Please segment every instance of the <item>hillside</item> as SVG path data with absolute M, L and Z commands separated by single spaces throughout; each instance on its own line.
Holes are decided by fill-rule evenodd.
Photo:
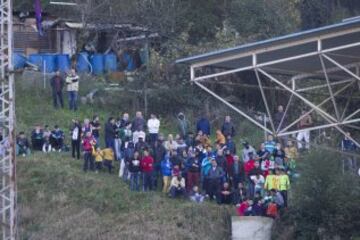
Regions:
M 230 214 L 231 210 L 212 204 L 195 205 L 187 201 L 181 200 L 172 200 L 158 192 L 150 193 L 136 193 L 129 191 L 128 187 L 114 174 L 110 175 L 105 173 L 90 173 L 84 174 L 81 169 L 82 160 L 78 161 L 71 158 L 69 152 L 44 154 L 36 153 L 27 158 L 19 157 L 17 163 L 18 188 L 19 226 L 20 239 L 133 239 L 226 239 L 229 235 Z M 42 90 L 37 90 L 33 87 L 27 87 L 17 84 L 16 93 L 17 131 L 25 131 L 29 134 L 33 125 L 37 123 L 53 125 L 58 124 L 66 131 L 72 118 L 77 117 L 81 119 L 85 117 L 91 117 L 94 113 L 98 113 L 103 121 L 113 109 L 80 106 L 80 111 L 75 114 L 65 110 L 56 111 L 52 108 L 50 94 Z

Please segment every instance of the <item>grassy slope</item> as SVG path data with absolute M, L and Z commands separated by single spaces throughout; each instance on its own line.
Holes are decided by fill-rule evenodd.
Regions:
M 40 153 L 36 153 L 28 158 L 18 157 L 18 169 L 19 231 L 21 239 L 164 239 L 225 239 L 228 235 L 229 224 L 228 217 L 229 210 L 212 204 L 195 205 L 187 201 L 177 200 L 171 200 L 159 193 L 138 193 L 130 192 L 125 184 L 117 178 L 115 174 L 111 175 L 104 173 L 99 174 L 91 173 L 84 174 L 81 170 L 82 161 L 73 160 L 69 157 L 69 153 L 51 153 L 47 155 Z M 26 130 L 28 133 L 35 123 L 52 125 L 57 124 L 66 129 L 72 118 L 76 117 L 81 119 L 91 116 L 95 113 L 100 114 L 104 120 L 108 113 L 107 109 L 103 109 L 88 107 L 81 107 L 79 112 L 75 114 L 66 110 L 56 111 L 52 110 L 50 95 L 43 91 L 23 88 L 17 83 L 17 131 Z

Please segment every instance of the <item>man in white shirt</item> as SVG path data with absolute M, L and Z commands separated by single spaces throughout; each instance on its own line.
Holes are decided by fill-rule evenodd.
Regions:
M 153 145 L 158 138 L 159 130 L 160 126 L 160 122 L 158 118 L 157 118 L 155 114 L 151 114 L 151 118 L 147 121 L 147 126 L 149 133 L 151 145 L 152 143 Z

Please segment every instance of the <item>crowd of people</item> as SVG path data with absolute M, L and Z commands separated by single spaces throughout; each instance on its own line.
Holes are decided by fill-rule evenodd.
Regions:
M 17 155 L 27 156 L 32 151 L 54 152 L 69 151 L 74 159 L 79 159 L 83 155 L 83 172 L 89 171 L 102 172 L 104 167 L 109 174 L 114 172 L 116 162 L 119 167 L 119 177 L 129 184 L 131 191 L 154 191 L 158 189 L 172 198 L 187 198 L 194 202 L 201 203 L 206 200 L 222 204 L 236 205 L 238 215 L 255 215 L 277 217 L 280 209 L 287 207 L 287 193 L 290 188 L 290 183 L 296 172 L 296 161 L 298 157 L 297 147 L 289 140 L 284 148 L 281 143 L 275 141 L 272 135 L 268 135 L 267 140 L 256 149 L 246 141 L 242 142 L 242 149 L 238 149 L 234 139 L 237 133 L 230 116 L 225 116 L 222 127 L 216 130 L 214 140 L 211 139 L 211 128 L 209 120 L 203 116 L 197 121 L 195 133 L 191 131 L 189 123 L 182 112 L 177 115 L 178 132 L 174 135 L 169 133 L 166 137 L 160 133 L 160 121 L 154 113 L 146 122 L 141 112 L 137 112 L 133 119 L 125 112 L 121 118 L 110 117 L 105 124 L 101 124 L 98 116 L 82 121 L 72 120 L 69 132 L 70 141 L 65 141 L 66 132 L 56 125 L 51 130 L 49 126 L 35 126 L 31 133 L 30 142 L 23 131 L 18 134 L 16 151 Z M 69 142 L 69 146 L 64 143 Z

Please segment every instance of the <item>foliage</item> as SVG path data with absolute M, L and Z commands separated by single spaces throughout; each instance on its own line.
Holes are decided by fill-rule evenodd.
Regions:
M 278 229 L 281 233 L 274 238 L 280 237 L 288 229 L 293 228 L 295 239 L 333 239 L 337 236 L 343 239 L 351 239 L 351 237 L 359 236 L 360 222 L 360 208 L 359 204 L 360 198 L 360 180 L 358 176 L 348 172 L 342 173 L 342 161 L 345 157 L 331 152 L 326 152 L 318 150 L 314 150 L 299 163 L 301 174 L 300 178 L 293 189 L 293 194 L 290 209 L 282 220 L 278 224 Z

